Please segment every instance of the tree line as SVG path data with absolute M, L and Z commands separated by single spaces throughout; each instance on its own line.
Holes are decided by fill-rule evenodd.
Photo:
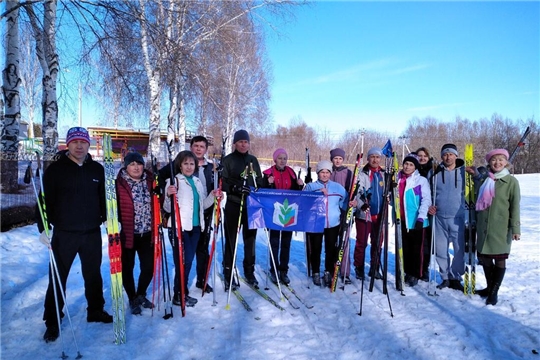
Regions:
M 369 148 L 376 146 L 382 148 L 389 139 L 394 150 L 398 155 L 399 159 L 421 147 L 426 147 L 435 160 L 440 161 L 440 148 L 447 143 L 455 143 L 459 150 L 462 158 L 466 143 L 474 144 L 475 166 L 485 165 L 485 154 L 495 148 L 505 148 L 511 153 L 516 147 L 525 129 L 530 126 L 531 132 L 513 162 L 513 172 L 518 173 L 540 173 L 540 129 L 539 122 L 533 118 L 525 120 L 512 120 L 493 113 L 491 118 L 484 118 L 474 121 L 458 117 L 452 122 L 445 122 L 431 117 L 410 119 L 403 133 L 398 135 L 377 131 L 359 126 L 355 129 L 348 130 L 336 141 L 332 141 L 325 132 L 312 127 L 300 118 L 292 119 L 289 126 L 279 126 L 269 134 L 255 134 L 252 138 L 252 151 L 258 156 L 265 159 L 272 159 L 272 152 L 279 147 L 286 148 L 290 160 L 295 165 L 304 167 L 306 150 L 308 148 L 313 169 L 317 161 L 330 158 L 329 151 L 338 146 L 346 151 L 345 163 L 353 165 L 357 155 L 361 153 L 363 142 L 364 162 Z

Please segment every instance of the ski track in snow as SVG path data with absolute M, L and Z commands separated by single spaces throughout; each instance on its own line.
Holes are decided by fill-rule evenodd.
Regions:
M 195 288 L 194 267 L 190 279 L 191 295 L 200 300 L 194 308 L 188 308 L 183 319 L 179 307 L 173 306 L 174 318 L 163 321 L 163 304 L 152 312 L 145 308 L 141 317 L 126 313 L 127 345 L 113 345 L 112 325 L 86 323 L 86 302 L 78 257 L 74 262 L 67 285 L 67 300 L 78 347 L 84 359 L 351 359 L 540 359 L 533 351 L 540 351 L 540 221 L 540 174 L 517 175 L 521 185 L 522 201 L 522 235 L 520 241 L 514 243 L 497 306 L 487 306 L 479 296 L 468 297 L 451 289 L 436 290 L 439 296 L 427 296 L 428 283 L 420 281 L 415 288 L 406 287 L 403 296 L 394 289 L 393 228 L 390 226 L 388 290 L 394 317 L 391 317 L 387 296 L 382 293 L 382 281 L 376 281 L 373 292 L 369 292 L 369 276 L 364 282 L 362 316 L 358 316 L 361 282 L 355 279 L 352 271 L 353 284 L 333 294 L 326 288 L 316 288 L 306 276 L 303 234 L 295 234 L 291 248 L 290 274 L 292 287 L 314 308 L 308 309 L 291 294 L 299 309 L 293 309 L 286 300 L 280 301 L 277 287 L 269 284 L 266 292 L 286 310 L 281 311 L 242 284 L 240 291 L 255 311 L 247 312 L 233 295 L 230 300 L 231 310 L 225 310 L 226 294 L 220 281 L 216 282 L 218 305 L 212 306 L 212 293 L 201 298 L 200 289 Z M 45 329 L 42 318 L 44 296 L 48 280 L 48 251 L 39 241 L 36 226 L 32 225 L 1 233 L 1 359 L 57 359 L 62 353 L 62 340 L 47 344 L 41 339 Z M 256 274 L 262 290 L 266 287 L 264 272 L 268 268 L 266 234 L 259 230 L 257 242 L 257 259 Z M 111 312 L 110 278 L 105 234 L 103 234 L 103 259 L 102 270 L 106 311 Z M 74 359 L 76 352 L 68 321 L 65 317 L 62 326 L 65 353 Z M 482 268 L 477 265 L 477 289 L 485 286 Z M 242 273 L 243 245 L 239 242 L 237 265 Z M 351 236 L 351 255 L 354 248 L 354 227 Z M 218 257 L 221 261 L 221 244 L 217 244 Z M 172 265 L 172 252 L 168 251 L 169 265 Z M 147 298 L 152 297 L 150 285 Z

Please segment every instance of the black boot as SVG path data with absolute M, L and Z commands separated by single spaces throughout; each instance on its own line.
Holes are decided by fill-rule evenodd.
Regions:
M 355 275 L 357 279 L 362 280 L 363 280 L 365 275 L 364 274 L 364 267 L 362 266 L 359 266 L 355 267 Z
M 486 288 L 479 290 L 475 291 L 475 295 L 476 294 L 482 297 L 488 297 L 489 293 L 490 284 L 494 265 L 490 264 L 490 266 L 483 266 L 484 273 L 486 278 L 487 286 Z
M 277 281 L 275 270 L 271 269 L 269 273 L 268 272 L 268 276 L 271 282 L 275 284 L 279 283 L 278 282 L 278 279 Z
M 232 276 L 231 269 L 226 267 L 225 267 L 223 271 L 225 283 L 225 292 L 228 292 L 229 290 L 229 286 L 231 283 L 231 274 Z M 234 277 L 233 276 L 232 286 L 232 290 L 236 290 L 239 286 L 239 285 Z
M 280 271 L 279 274 L 279 280 L 284 284 L 289 286 L 290 280 L 288 276 L 287 271 Z
M 254 274 L 255 270 L 255 267 L 253 266 L 244 266 L 244 275 L 247 282 L 252 286 L 256 288 L 258 288 L 258 282 Z
M 498 291 L 503 280 L 505 273 L 506 268 L 500 268 L 495 266 L 493 269 L 492 274 L 488 297 L 486 300 L 486 305 L 496 305 L 498 301 Z

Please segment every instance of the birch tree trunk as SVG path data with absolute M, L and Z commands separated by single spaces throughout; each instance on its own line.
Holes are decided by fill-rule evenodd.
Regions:
M 149 144 L 147 156 L 152 157 L 152 156 L 159 157 L 160 143 L 160 115 L 161 101 L 160 97 L 161 91 L 159 64 L 151 57 L 151 42 L 148 35 L 147 27 L 148 25 L 145 14 L 145 10 L 146 0 L 139 0 L 140 14 L 139 20 L 141 35 L 141 48 L 143 55 L 143 61 L 146 74 L 148 79 L 150 95 L 150 110 L 149 133 Z
M 44 10 L 43 27 L 40 27 L 39 22 L 31 4 L 25 5 L 35 37 L 36 43 L 36 54 L 42 69 L 42 133 L 44 145 L 43 157 L 45 169 L 52 161 L 58 149 L 58 108 L 56 87 L 59 67 L 58 56 L 56 49 L 56 18 L 57 0 L 43 2 Z
M 2 91 L 4 107 L 2 113 L 0 135 L 1 161 L 1 184 L 2 192 L 8 193 L 12 193 L 18 190 L 18 146 L 20 111 L 20 86 L 21 80 L 19 76 L 19 32 L 18 28 L 19 6 L 19 1 L 7 1 L 6 6 L 6 21 L 7 25 L 6 40 L 7 45 L 5 62 L 6 66 L 2 73 Z

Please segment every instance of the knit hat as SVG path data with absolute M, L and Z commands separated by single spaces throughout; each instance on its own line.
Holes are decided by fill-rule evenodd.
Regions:
M 284 154 L 287 156 L 288 156 L 286 150 L 282 148 L 277 148 L 273 154 L 273 159 L 275 163 L 279 155 Z
M 242 129 L 235 132 L 233 139 L 233 144 L 241 140 L 245 140 L 249 142 L 250 142 L 250 138 L 248 133 L 247 131 Z
M 333 160 L 334 157 L 339 156 L 345 159 L 345 151 L 343 149 L 339 148 L 336 148 L 330 151 L 330 160 Z
M 374 155 L 383 156 L 382 149 L 378 147 L 373 147 L 368 151 L 367 156 L 369 159 L 369 156 Z
M 332 172 L 332 164 L 330 161 L 326 160 L 323 160 L 319 161 L 316 168 L 316 172 L 317 174 L 322 170 L 327 170 L 330 172 Z
M 133 162 L 136 162 L 144 166 L 145 163 L 144 159 L 141 154 L 140 154 L 136 152 L 129 152 L 124 158 L 124 166 L 126 167 Z
M 418 157 L 416 153 L 409 153 L 403 160 L 403 164 L 408 161 L 414 164 L 416 170 L 417 169 L 419 168 L 419 161 Z
M 507 150 L 505 149 L 495 149 L 487 153 L 485 158 L 488 163 L 493 156 L 498 155 L 504 155 L 508 161 L 509 157 L 509 154 Z
M 80 140 L 88 142 L 90 145 L 90 138 L 88 132 L 85 128 L 81 127 L 73 127 L 68 130 L 66 137 L 66 146 L 68 146 L 71 141 Z
M 441 157 L 447 153 L 452 153 L 457 156 L 459 156 L 459 154 L 456 145 L 451 143 L 449 143 L 444 145 L 443 145 L 441 149 Z

